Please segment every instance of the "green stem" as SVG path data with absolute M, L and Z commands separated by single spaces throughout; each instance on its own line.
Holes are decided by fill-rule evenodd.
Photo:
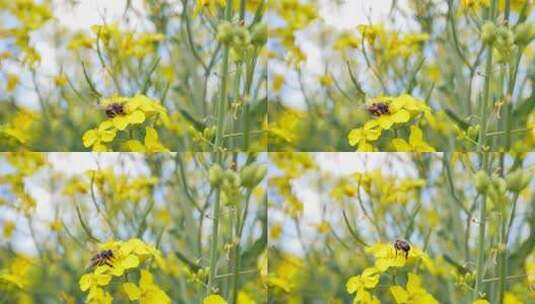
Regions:
M 217 106 L 217 129 L 214 149 L 216 152 L 216 162 L 221 165 L 223 162 L 222 145 L 224 133 L 225 111 L 227 100 L 227 78 L 229 63 L 229 45 L 224 46 L 221 86 L 221 94 Z M 211 293 L 214 286 L 214 281 L 217 274 L 217 263 L 218 257 L 217 250 L 218 244 L 219 224 L 221 189 L 217 187 L 215 200 L 212 215 L 213 219 L 212 232 L 210 246 L 210 250 L 209 273 L 207 285 L 207 295 Z M 227 4 L 225 12 L 225 20 L 230 21 L 232 12 L 232 5 L 233 1 L 227 1 Z
M 485 77 L 483 97 L 482 103 L 480 106 L 480 113 L 481 127 L 477 145 L 477 151 L 483 151 L 487 141 L 487 132 L 489 116 L 490 88 L 490 84 L 492 76 L 493 47 L 493 44 L 489 44 L 487 52 L 488 52 L 487 57 L 485 71 Z M 489 20 L 492 21 L 494 20 L 494 13 L 496 10 L 496 0 L 493 0 L 492 3 L 489 16 Z
M 207 285 L 207 295 L 211 294 L 214 286 L 214 281 L 217 274 L 217 261 L 218 257 L 217 252 L 218 243 L 219 221 L 219 213 L 220 205 L 221 191 L 219 187 L 216 191 L 216 195 L 212 215 L 213 219 L 211 240 L 210 245 L 210 250 L 209 273 Z M 220 153 L 216 153 L 218 154 L 218 161 Z
M 505 151 L 509 151 L 511 146 L 512 129 L 513 123 L 512 124 L 513 118 L 513 98 L 514 90 L 516 82 L 518 69 L 520 62 L 522 54 L 522 50 L 520 48 L 517 53 L 516 62 L 514 67 L 510 74 L 510 77 L 508 86 L 507 101 L 505 123 Z
M 486 192 L 481 194 L 480 211 L 479 218 L 480 226 L 479 224 L 478 253 L 477 263 L 476 278 L 476 282 L 473 294 L 473 300 L 477 299 L 481 293 L 483 288 L 482 287 L 484 272 L 485 245 L 486 219 L 486 202 L 487 196 Z M 483 153 L 481 169 L 488 172 L 488 153 Z

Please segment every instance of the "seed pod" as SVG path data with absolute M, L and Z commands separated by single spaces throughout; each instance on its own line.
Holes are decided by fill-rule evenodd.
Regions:
M 479 193 L 485 193 L 487 190 L 490 183 L 490 179 L 488 175 L 485 171 L 481 170 L 475 174 L 475 186 Z
M 481 33 L 481 38 L 484 43 L 489 44 L 493 44 L 496 39 L 497 33 L 497 29 L 495 24 L 489 21 L 488 21 L 482 26 Z
M 507 190 L 511 191 L 512 192 L 518 193 L 520 192 L 527 187 L 530 181 L 531 181 L 532 175 L 525 170 L 519 169 L 517 169 L 511 173 L 506 176 L 506 180 Z
M 215 164 L 210 167 L 208 174 L 209 180 L 210 185 L 214 188 L 216 188 L 220 187 L 223 180 L 223 171 L 221 167 L 217 164 Z

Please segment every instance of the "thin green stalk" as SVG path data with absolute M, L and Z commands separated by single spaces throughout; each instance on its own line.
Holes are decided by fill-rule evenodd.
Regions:
M 219 223 L 219 215 L 221 192 L 220 187 L 216 191 L 216 195 L 214 203 L 213 211 L 212 215 L 213 219 L 211 240 L 210 245 L 209 273 L 206 291 L 207 295 L 211 294 L 214 286 L 214 280 L 217 274 L 217 261 L 218 257 L 217 252 L 218 241 Z M 219 159 L 220 153 L 217 153 Z
M 479 223 L 478 254 L 477 263 L 476 278 L 476 282 L 475 287 L 473 293 L 473 300 L 477 299 L 482 292 L 483 288 L 482 287 L 484 273 L 485 244 L 486 222 L 486 206 L 487 194 L 482 192 L 480 206 Z M 483 153 L 482 158 L 482 162 L 481 169 L 488 172 L 488 153 Z
M 487 132 L 489 116 L 490 89 L 490 84 L 492 77 L 493 48 L 493 44 L 489 44 L 487 52 L 487 57 L 485 71 L 485 79 L 483 91 L 483 98 L 482 103 L 480 107 L 480 115 L 481 125 L 480 132 L 477 144 L 477 151 L 482 152 L 486 144 L 487 140 Z M 494 13 L 496 10 L 496 0 L 493 0 L 490 11 L 489 18 L 492 22 L 494 19 Z
M 221 95 L 217 105 L 217 129 L 214 149 L 216 152 L 216 162 L 221 165 L 223 161 L 223 155 L 221 152 L 224 133 L 225 109 L 227 101 L 227 77 L 229 65 L 229 45 L 224 46 L 221 86 Z M 214 286 L 214 281 L 217 274 L 217 263 L 218 257 L 217 252 L 219 228 L 221 189 L 217 187 L 215 200 L 212 215 L 213 219 L 212 232 L 210 246 L 210 250 L 209 273 L 206 291 L 208 295 L 211 293 Z M 227 1 L 227 5 L 225 11 L 225 20 L 230 21 L 232 12 L 232 5 L 233 1 Z
M 522 50 L 519 49 L 517 52 L 516 62 L 512 69 L 513 69 L 510 74 L 509 84 L 508 85 L 506 113 L 505 122 L 505 147 L 506 151 L 510 150 L 511 144 L 512 138 L 511 140 L 512 135 L 513 117 L 513 104 L 512 104 L 515 85 L 516 84 L 517 74 L 522 54 Z
M 223 62 L 221 72 L 221 94 L 217 106 L 217 128 L 215 141 L 215 145 L 214 149 L 221 150 L 222 146 L 224 133 L 225 123 L 225 116 L 227 101 L 227 76 L 229 68 L 229 57 L 230 49 L 228 45 L 223 45 Z M 225 19 L 229 22 L 231 18 L 232 6 L 232 1 L 228 1 L 225 14 Z

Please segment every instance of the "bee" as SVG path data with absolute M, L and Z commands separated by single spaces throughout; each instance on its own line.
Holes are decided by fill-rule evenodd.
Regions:
M 111 267 L 113 267 L 111 263 L 114 258 L 114 254 L 113 254 L 112 250 L 103 250 L 94 255 L 91 259 L 89 268 L 97 266 L 107 265 Z
M 112 103 L 107 106 L 106 106 L 104 110 L 107 117 L 109 118 L 113 118 L 117 116 L 118 115 L 123 115 L 125 114 L 124 105 L 121 103 Z
M 396 252 L 396 257 L 398 251 L 401 251 L 405 253 L 405 257 L 407 260 L 409 252 L 411 248 L 409 243 L 407 241 L 398 239 L 397 241 L 396 239 L 393 245 Z
M 390 114 L 390 109 L 388 104 L 383 102 L 373 102 L 372 104 L 368 106 L 368 111 L 371 115 L 376 116 L 380 116 L 386 114 Z

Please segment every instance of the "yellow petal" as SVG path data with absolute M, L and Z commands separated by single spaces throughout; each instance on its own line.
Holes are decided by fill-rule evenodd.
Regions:
M 390 287 L 390 291 L 396 303 L 399 304 L 408 303 L 409 298 L 409 294 L 400 286 L 395 285 L 395 286 Z
M 350 278 L 349 279 L 346 284 L 346 289 L 349 294 L 351 294 L 358 290 L 362 286 L 361 283 L 360 276 L 354 276 Z
M 92 129 L 85 132 L 82 139 L 83 139 L 83 143 L 85 147 L 89 147 L 93 145 L 97 140 L 98 139 L 98 135 L 97 130 L 93 129 Z
M 203 304 L 227 304 L 226 300 L 222 297 L 219 295 L 212 294 L 214 295 L 210 295 L 203 300 Z
M 111 280 L 111 276 L 109 275 L 97 275 L 97 283 L 99 286 L 103 286 L 108 285 Z
M 146 151 L 145 147 L 140 141 L 136 140 L 128 140 L 123 144 L 125 148 L 125 150 L 132 152 L 144 152 Z
M 138 300 L 140 298 L 141 294 L 141 292 L 139 288 L 134 284 L 130 282 L 129 282 L 121 284 L 124 291 L 127 295 L 130 301 Z
M 404 123 L 410 120 L 410 113 L 406 110 L 402 109 L 391 115 L 391 119 L 396 123 Z
M 391 142 L 397 152 L 410 152 L 412 149 L 410 145 L 403 139 L 399 138 L 394 138 Z
M 145 120 L 145 115 L 142 111 L 138 110 L 137 110 L 126 116 L 128 117 L 128 121 L 133 124 L 139 124 L 144 122 Z
M 95 152 L 107 152 L 108 150 L 106 146 L 100 143 L 98 143 L 94 145 L 92 151 Z
M 354 146 L 359 143 L 362 139 L 363 132 L 362 129 L 358 128 L 356 129 L 352 129 L 348 135 L 348 140 L 350 145 L 353 146 Z
M 139 261 L 138 257 L 133 255 L 128 255 L 122 262 L 122 266 L 126 269 L 130 268 L 134 268 L 138 267 L 139 263 Z
M 92 276 L 94 274 L 85 274 L 80 278 L 79 283 L 80 288 L 82 291 L 86 291 L 91 286 Z
M 393 120 L 391 115 L 383 115 L 377 119 L 377 123 L 378 123 L 380 127 L 387 130 L 391 128 L 391 127 L 394 123 L 394 120 Z
M 142 270 L 141 273 L 140 281 L 139 282 L 140 286 L 144 287 L 153 285 L 153 279 L 152 275 L 149 271 L 145 270 Z
M 114 128 L 113 130 L 109 130 L 103 131 L 100 132 L 101 141 L 104 142 L 112 142 L 116 135 L 116 131 Z
M 155 145 L 159 144 L 157 131 L 154 128 L 148 127 L 146 129 L 145 141 L 145 145 L 148 146 Z
M 112 119 L 113 125 L 119 130 L 123 130 L 128 126 L 129 122 L 129 120 L 127 116 L 118 115 Z
M 411 145 L 415 145 L 422 142 L 423 138 L 423 133 L 421 129 L 414 125 L 413 124 L 410 128 L 410 132 L 409 141 L 411 144 Z

